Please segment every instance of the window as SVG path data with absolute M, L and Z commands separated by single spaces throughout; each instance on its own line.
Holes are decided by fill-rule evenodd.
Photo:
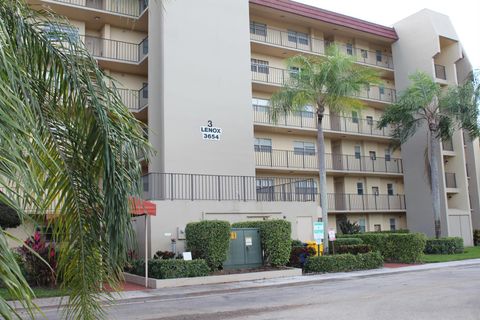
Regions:
M 292 66 L 290 67 L 289 68 L 289 72 L 290 76 L 294 78 L 298 78 L 298 76 L 300 73 L 300 69 L 297 67 Z
M 382 60 L 382 54 L 381 50 L 376 50 L 376 60 L 377 62 L 381 62 Z
M 250 22 L 250 33 L 253 34 L 261 36 L 266 36 L 267 34 L 267 28 L 266 24 L 255 22 L 251 21 L 253 22 Z
M 379 187 L 377 186 L 373 186 L 372 189 L 372 194 L 375 195 L 379 195 Z
M 313 195 L 317 194 L 317 185 L 316 181 L 310 179 L 308 180 L 304 180 L 296 182 L 295 183 L 295 190 L 296 194 L 305 195 Z
M 296 141 L 294 141 L 294 154 L 299 155 L 315 155 L 315 144 L 310 142 Z
M 361 182 L 357 182 L 357 193 L 358 195 L 362 195 L 364 194 L 363 183 Z
M 363 59 L 367 59 L 368 57 L 368 51 L 364 49 L 361 49 L 361 56 Z
M 379 91 L 380 95 L 383 95 L 385 93 L 385 89 L 384 85 L 380 85 L 379 87 Z
M 374 151 L 369 151 L 369 155 L 371 160 L 376 160 L 376 152 Z
M 382 228 L 381 230 L 381 225 L 379 224 L 375 224 L 374 227 L 374 232 L 381 232 Z
M 272 143 L 271 139 L 261 138 L 255 138 L 254 146 L 254 150 L 257 152 L 272 152 Z
M 315 114 L 315 108 L 311 106 L 307 105 L 305 106 L 304 106 L 302 111 L 300 111 L 300 115 L 305 118 L 313 118 Z
M 390 231 L 396 231 L 396 219 L 394 218 L 390 218 Z
M 252 98 L 252 105 L 255 111 L 268 112 L 269 104 L 269 100 L 267 99 L 256 98 Z
M 355 159 L 360 159 L 361 157 L 361 147 L 359 145 L 355 145 L 357 146 L 354 146 Z
M 390 195 L 394 195 L 393 183 L 392 185 L 392 183 L 388 183 L 387 186 L 387 194 Z
M 366 116 L 366 121 L 368 125 L 372 126 L 373 124 L 373 117 L 371 116 Z
M 356 111 L 352 111 L 352 123 L 354 123 L 358 124 L 359 122 L 358 112 Z
M 348 55 L 353 55 L 353 45 L 351 43 L 347 43 L 346 46 L 346 50 Z
M 269 74 L 269 62 L 267 61 L 256 59 L 251 59 L 251 71 L 260 73 Z
M 60 41 L 67 38 L 73 41 L 75 41 L 79 39 L 79 32 L 77 28 L 72 26 L 63 25 L 55 24 L 49 24 L 51 25 L 46 25 L 44 28 L 44 32 L 46 33 L 47 37 L 50 41 Z
M 256 182 L 257 199 L 262 200 L 272 201 L 274 198 L 274 180 L 272 179 L 257 179 Z
M 385 148 L 385 161 L 391 161 L 391 151 L 388 147 L 386 150 Z
M 366 222 L 364 218 L 362 218 L 358 220 L 358 224 L 360 228 L 360 232 L 362 233 L 366 232 Z
M 288 41 L 303 45 L 309 45 L 309 38 L 308 34 L 291 30 L 288 30 Z
M 142 98 L 147 99 L 148 99 L 148 83 L 144 82 L 142 84 L 142 90 L 141 88 L 142 94 Z

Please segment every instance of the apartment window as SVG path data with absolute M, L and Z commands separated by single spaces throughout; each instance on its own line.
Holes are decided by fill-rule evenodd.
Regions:
M 261 36 L 266 36 L 267 34 L 267 28 L 266 24 L 256 22 L 252 21 L 251 23 L 250 21 L 250 33 L 253 34 Z
M 369 151 L 369 155 L 371 160 L 376 160 L 376 152 L 374 151 Z
M 382 60 L 382 51 L 380 50 L 376 50 L 376 60 L 377 62 L 381 62 Z
M 303 45 L 309 45 L 309 38 L 308 34 L 292 30 L 288 30 L 288 41 Z
M 379 88 L 379 94 L 382 95 L 385 93 L 385 89 L 384 85 L 380 85 Z
M 142 53 L 145 54 L 143 55 L 148 54 L 148 38 L 147 38 L 143 40 L 141 46 L 142 44 Z
M 308 180 L 304 180 L 296 182 L 295 183 L 295 190 L 296 194 L 303 195 L 313 195 L 317 194 L 317 185 L 316 181 L 310 179 Z
M 386 150 L 385 148 L 385 161 L 391 161 L 391 151 L 388 147 Z
M 274 180 L 272 179 L 261 179 L 261 178 L 256 180 L 256 184 L 257 198 L 260 200 L 272 201 L 274 198 L 275 191 L 274 186 Z
M 390 231 L 396 231 L 396 220 L 395 218 L 391 218 L 389 219 L 390 223 Z
M 362 195 L 364 194 L 363 183 L 361 182 L 357 182 L 357 193 L 358 195 Z
M 353 147 L 355 148 L 354 149 L 355 159 L 360 159 L 361 157 L 361 147 L 358 145 L 357 145 Z
M 76 27 L 64 25 L 54 24 L 50 24 L 45 26 L 43 30 L 46 34 L 48 39 L 51 41 L 60 41 L 63 39 L 70 39 L 71 41 L 75 41 L 79 39 L 79 31 Z
M 373 186 L 372 189 L 372 194 L 375 195 L 379 195 L 379 187 L 377 186 Z
M 315 155 L 315 144 L 310 142 L 296 141 L 294 141 L 294 154 L 299 155 Z
M 373 124 L 373 117 L 371 116 L 366 116 L 366 121 L 368 125 L 372 126 Z
M 364 49 L 361 49 L 361 56 L 363 59 L 367 59 L 368 57 L 368 51 Z
M 290 66 L 289 68 L 289 72 L 290 76 L 294 78 L 298 78 L 298 76 L 300 73 L 300 69 L 298 67 Z
M 392 183 L 388 183 L 387 186 L 387 194 L 390 195 L 394 195 L 393 183 L 392 185 Z
M 351 43 L 347 43 L 346 46 L 346 51 L 348 55 L 353 55 L 353 45 Z
M 147 99 L 148 99 L 148 83 L 144 82 L 142 84 L 142 90 L 141 88 L 142 94 L 142 98 Z
M 356 111 L 352 111 L 352 123 L 354 123 L 358 124 L 359 122 L 358 112 Z
M 307 105 L 306 104 L 299 112 L 298 110 L 298 115 L 304 118 L 313 118 L 315 114 L 315 108 L 311 106 Z
M 362 233 L 366 232 L 366 220 L 363 218 L 362 218 L 358 220 L 358 224 L 360 228 L 360 232 Z
M 268 112 L 269 104 L 269 100 L 267 99 L 256 98 L 252 98 L 252 105 L 255 111 L 266 112 Z
M 271 139 L 265 138 L 255 138 L 254 145 L 254 150 L 257 152 L 271 152 L 272 150 L 272 143 Z
M 381 226 L 380 224 L 375 224 L 374 227 L 374 232 L 380 232 L 382 231 Z
M 251 71 L 260 73 L 269 74 L 269 62 L 267 61 L 256 59 L 251 59 Z

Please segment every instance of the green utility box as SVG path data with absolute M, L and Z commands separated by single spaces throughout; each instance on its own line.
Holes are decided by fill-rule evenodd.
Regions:
M 232 228 L 231 230 L 228 257 L 223 265 L 225 269 L 241 269 L 261 267 L 263 263 L 260 233 L 259 229 L 253 228 Z

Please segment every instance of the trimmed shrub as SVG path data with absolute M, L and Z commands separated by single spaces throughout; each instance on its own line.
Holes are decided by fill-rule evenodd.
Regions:
M 216 270 L 222 267 L 224 261 L 226 261 L 228 254 L 230 234 L 230 225 L 228 221 L 210 220 L 198 222 L 187 224 L 185 231 L 186 233 L 186 245 L 187 251 L 191 251 L 193 259 L 204 259 L 208 265 L 212 270 Z
M 480 246 L 480 230 L 474 230 L 473 239 L 474 237 L 474 245 L 476 246 Z
M 336 245 L 335 249 L 335 253 L 338 254 L 344 254 L 348 253 L 356 255 L 359 254 L 367 253 L 372 251 L 372 247 L 370 245 L 366 244 L 360 244 L 356 245 L 341 245 L 337 247 Z
M 21 222 L 20 218 L 17 213 L 16 210 L 5 204 L 0 202 L 0 229 L 15 228 L 19 226 L 20 226 Z
M 285 220 L 266 220 L 262 221 L 253 221 L 234 223 L 232 227 L 239 228 L 258 228 L 260 231 L 262 247 L 264 254 L 264 264 L 274 266 L 284 266 L 289 262 L 291 249 L 291 223 Z
M 379 268 L 383 266 L 383 259 L 379 252 L 372 252 L 368 253 L 355 255 L 351 254 L 346 254 L 322 256 L 309 257 L 305 265 L 305 272 L 310 273 L 337 272 L 344 272 L 358 270 L 362 270 Z
M 363 234 L 349 235 L 349 237 L 357 237 L 362 239 L 365 244 L 371 245 L 373 251 L 377 251 L 381 253 L 385 261 L 389 262 L 412 263 L 416 263 L 421 261 L 426 242 L 426 238 L 424 234 L 420 233 L 361 233 Z
M 431 238 L 433 239 L 427 239 L 425 248 L 424 253 L 427 254 L 448 254 L 463 253 L 464 249 L 463 239 L 459 237 L 446 237 L 438 239 Z
M 153 260 L 149 260 L 148 264 L 149 270 L 149 277 L 157 279 L 168 279 L 181 278 L 207 276 L 211 270 L 205 260 L 201 259 L 192 260 L 188 261 L 176 259 L 157 259 Z M 124 271 L 141 276 L 145 276 L 145 264 L 143 260 L 135 260 L 130 267 Z
M 363 244 L 363 240 L 359 238 L 346 237 L 344 238 L 339 238 L 334 241 L 334 245 L 337 247 L 343 245 L 356 245 Z
M 300 247 L 304 246 L 303 242 L 299 240 L 292 240 L 291 245 L 293 247 Z

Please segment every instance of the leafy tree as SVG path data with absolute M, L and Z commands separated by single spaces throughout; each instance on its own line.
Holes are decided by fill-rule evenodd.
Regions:
M 21 225 L 20 217 L 19 216 L 15 210 L 9 206 L 3 203 L 0 203 L 0 228 L 4 229 L 9 228 L 15 228 Z
M 70 295 L 65 317 L 79 319 L 99 319 L 104 315 L 98 298 L 104 283 L 117 288 L 122 276 L 122 269 L 127 258 L 127 240 L 131 235 L 129 197 L 140 195 L 141 167 L 137 159 L 139 154 L 151 152 L 143 137 L 141 126 L 124 105 L 115 89 L 109 88 L 109 81 L 85 48 L 79 37 L 68 35 L 64 31 L 68 24 L 47 12 L 39 12 L 29 9 L 22 0 L 5 0 L 0 3 L 0 191 L 0 202 L 10 205 L 23 220 L 28 213 L 44 214 L 52 207 L 56 213 L 53 234 L 54 241 L 58 244 L 58 277 Z M 12 251 L 8 248 L 6 237 L 12 237 L 0 228 L 0 280 L 13 296 L 33 315 L 35 307 L 32 303 L 33 294 L 22 274 Z M 10 319 L 21 316 L 0 296 L 0 317 Z
M 327 189 L 325 165 L 325 149 L 323 127 L 323 120 L 327 107 L 331 113 L 341 113 L 347 110 L 360 108 L 362 103 L 353 97 L 371 84 L 379 81 L 376 71 L 356 65 L 352 57 L 342 54 L 336 46 L 328 46 L 325 57 L 318 57 L 298 55 L 288 59 L 287 64 L 289 68 L 298 68 L 298 72 L 292 73 L 291 80 L 285 84 L 282 90 L 273 94 L 270 102 L 271 106 L 271 118 L 275 123 L 279 116 L 286 113 L 294 113 L 303 111 L 306 105 L 314 108 L 318 120 L 317 133 L 317 150 L 320 187 L 320 199 L 324 224 L 328 227 L 328 212 Z M 325 228 L 325 240 L 328 236 L 328 228 Z M 328 253 L 328 241 L 324 250 Z
M 439 167 L 440 141 L 450 139 L 455 130 L 462 129 L 469 133 L 471 138 L 479 137 L 480 131 L 478 124 L 478 114 L 480 92 L 478 75 L 472 73 L 463 85 L 453 86 L 444 91 L 428 74 L 421 72 L 416 72 L 410 76 L 411 84 L 400 96 L 395 104 L 387 107 L 379 123 L 379 128 L 385 127 L 389 125 L 393 125 L 392 137 L 401 143 L 405 143 L 422 127 L 427 126 L 428 138 L 427 148 L 428 152 L 428 170 L 430 181 L 434 218 L 435 234 L 438 239 L 441 235 L 440 208 L 440 192 Z
M 352 222 L 349 220 L 345 220 L 347 221 L 342 221 L 339 226 L 342 233 L 345 234 L 356 234 L 360 233 L 361 229 L 357 222 Z

